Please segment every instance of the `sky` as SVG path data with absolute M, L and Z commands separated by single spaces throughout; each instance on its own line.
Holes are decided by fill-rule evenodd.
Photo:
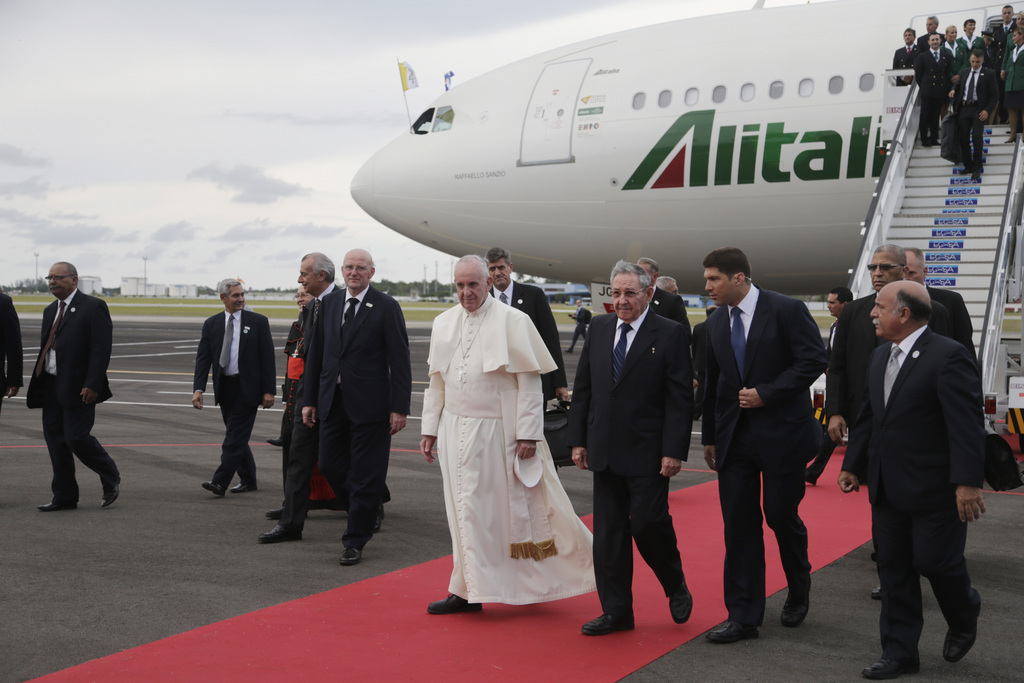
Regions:
M 302 254 L 325 251 L 339 266 L 348 248 L 366 248 L 375 256 L 376 278 L 394 280 L 449 279 L 451 258 L 386 229 L 363 212 L 348 194 L 352 177 L 374 152 L 409 128 L 397 63 L 399 59 L 412 65 L 421 86 L 405 94 L 413 120 L 444 90 L 444 73 L 454 71 L 454 85 L 547 49 L 620 30 L 698 15 L 750 8 L 754 0 L 519 0 L 515 3 L 299 0 L 1 0 L 0 11 L 0 286 L 41 274 L 55 261 L 72 261 L 81 275 L 100 276 L 105 287 L 120 287 L 121 277 L 146 277 L 150 283 L 212 285 L 224 277 L 238 277 L 253 289 L 294 286 Z

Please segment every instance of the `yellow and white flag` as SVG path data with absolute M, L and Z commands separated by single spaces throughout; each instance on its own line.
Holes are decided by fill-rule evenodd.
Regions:
M 403 91 L 408 91 L 409 89 L 418 87 L 418 82 L 415 74 L 411 66 L 406 62 L 399 62 Z

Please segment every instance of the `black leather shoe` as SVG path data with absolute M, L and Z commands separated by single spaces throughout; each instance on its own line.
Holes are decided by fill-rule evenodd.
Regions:
M 813 473 L 809 469 L 805 473 L 805 482 L 813 486 L 816 486 L 816 482 L 819 477 Z
M 272 510 L 268 510 L 265 514 L 266 518 L 272 520 L 278 520 L 282 517 L 284 512 L 284 508 L 280 507 Z
M 975 618 L 971 628 L 967 631 L 959 632 L 955 632 L 951 630 L 947 631 L 943 647 L 943 656 L 946 661 L 955 663 L 961 660 L 970 650 L 975 642 L 977 633 L 977 618 Z
M 37 509 L 44 512 L 64 510 L 77 508 L 77 503 L 71 503 L 61 504 L 52 502 L 46 504 L 38 505 Z
M 892 660 L 884 659 L 880 659 L 868 667 L 864 668 L 861 673 L 863 677 L 878 680 L 892 679 L 904 674 L 909 674 L 918 673 L 920 665 L 916 664 L 904 663 Z
M 267 443 L 273 446 L 278 447 L 283 447 L 283 440 L 280 438 L 271 438 L 267 439 Z
M 361 549 L 352 547 L 345 547 L 338 563 L 344 566 L 348 566 L 358 564 L 361 560 Z
M 201 484 L 203 488 L 211 492 L 217 496 L 222 497 L 225 495 L 225 488 L 219 485 L 212 482 L 205 482 Z
M 465 599 L 455 595 L 449 595 L 446 599 L 430 603 L 427 608 L 428 613 L 438 615 L 442 615 L 469 612 L 477 612 L 482 610 L 482 604 L 478 603 L 470 603 Z
M 258 536 L 258 543 L 276 543 L 288 541 L 297 541 L 302 539 L 302 530 L 290 529 L 280 525 L 276 525 L 271 531 L 262 534 Z
M 104 508 L 108 507 L 116 501 L 119 495 L 119 485 L 115 485 L 111 490 L 104 493 L 102 497 L 101 507 Z
M 782 626 L 791 628 L 799 626 L 804 620 L 807 615 L 809 606 L 809 594 L 805 593 L 797 596 L 790 594 L 786 601 L 782 610 L 780 619 Z
M 871 592 L 870 596 L 872 600 L 881 600 L 882 598 L 881 590 L 881 586 L 876 586 Z
M 982 173 L 983 172 L 979 169 L 972 172 L 971 177 L 972 180 L 980 180 Z
M 686 622 L 690 617 L 692 611 L 693 603 L 692 596 L 684 583 L 677 592 L 670 596 L 669 601 L 669 606 L 671 615 L 675 623 L 682 624 Z
M 727 621 L 723 626 L 707 633 L 706 639 L 714 643 L 733 643 L 741 640 L 758 638 L 759 634 L 757 626 L 751 625 L 741 624 L 737 622 Z
M 383 503 L 381 503 L 378 509 L 373 529 L 375 533 L 380 531 L 385 514 L 384 509 Z
M 582 635 L 595 636 L 606 635 L 616 631 L 623 631 L 635 629 L 633 616 L 615 616 L 607 614 L 602 614 L 601 616 L 584 624 L 581 629 Z
M 241 493 L 259 490 L 256 483 L 246 484 L 248 483 L 240 483 L 229 490 L 233 493 Z

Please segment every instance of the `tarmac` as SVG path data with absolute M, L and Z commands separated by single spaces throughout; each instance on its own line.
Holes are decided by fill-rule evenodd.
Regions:
M 258 492 L 215 497 L 200 488 L 216 468 L 224 428 L 217 407 L 195 411 L 190 404 L 193 364 L 202 318 L 115 316 L 113 353 L 109 373 L 114 398 L 99 406 L 93 434 L 106 446 L 122 472 L 121 496 L 111 508 L 101 509 L 99 479 L 79 464 L 80 503 L 77 510 L 42 514 L 35 507 L 50 500 L 50 469 L 38 412 L 26 410 L 23 389 L 17 398 L 4 400 L 0 420 L 0 509 L 5 525 L 0 537 L 0 681 L 23 681 L 231 617 L 449 555 L 451 550 L 438 466 L 425 463 L 417 451 L 430 323 L 409 323 L 413 370 L 413 419 L 393 440 L 388 482 L 393 495 L 381 532 L 368 545 L 360 565 L 338 566 L 345 512 L 312 511 L 301 542 L 259 545 L 255 537 L 275 526 L 263 513 L 281 503 L 281 454 L 263 440 L 280 434 L 281 406 L 259 412 L 252 439 L 260 479 Z M 878 602 L 868 599 L 877 578 L 867 545 L 814 572 L 810 614 L 800 629 L 782 629 L 777 622 L 785 591 L 770 597 L 761 638 L 722 647 L 698 637 L 625 678 L 631 681 L 835 681 L 860 679 L 859 671 L 879 658 Z M 978 642 L 958 665 L 942 661 L 941 648 L 946 626 L 926 585 L 920 681 L 1024 681 L 1024 539 L 1021 532 L 1024 494 L 986 492 L 987 515 L 969 530 L 967 556 L 972 579 L 983 600 Z M 672 483 L 673 490 L 714 480 L 715 474 L 704 466 L 697 421 L 688 461 Z M 591 476 L 586 472 L 564 467 L 558 472 L 579 516 L 592 513 Z M 39 316 L 22 319 L 27 373 L 38 352 Z M 232 661 L 244 660 L 245 652 L 231 652 L 210 666 L 230 680 Z M 699 525 L 719 509 L 690 509 L 685 524 Z M 283 347 L 286 325 L 272 326 L 277 348 Z M 570 387 L 578 355 L 565 355 Z M 560 325 L 564 350 L 573 326 Z M 285 357 L 278 353 L 278 372 L 284 374 Z M 582 635 L 565 633 L 566 647 Z M 842 495 L 833 481 L 818 482 Z M 301 681 L 302 671 L 291 671 L 288 678 Z M 524 669 L 523 676 L 536 679 L 536 671 Z

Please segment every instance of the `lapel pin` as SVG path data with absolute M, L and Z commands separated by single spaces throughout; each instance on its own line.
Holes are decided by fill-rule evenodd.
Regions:
M 522 303 L 523 305 L 523 300 L 518 298 L 517 303 L 521 305 Z
M 917 358 L 920 356 L 920 352 L 919 350 L 915 350 L 912 354 L 912 358 Z
M 74 313 L 76 310 L 75 306 L 74 308 L 73 306 L 70 310 L 71 313 Z
M 655 352 L 655 347 L 651 347 L 651 353 L 654 354 Z
M 373 304 L 368 302 L 363 305 L 368 308 L 372 308 L 373 306 Z

